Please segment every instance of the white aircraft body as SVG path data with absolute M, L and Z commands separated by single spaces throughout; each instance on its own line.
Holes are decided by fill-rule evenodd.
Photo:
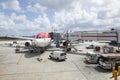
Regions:
M 34 47 L 36 49 L 38 49 L 43 52 L 47 46 L 51 44 L 52 42 L 51 37 L 48 33 L 42 32 L 40 33 L 38 33 L 35 37 L 35 38 L 19 37 L 13 37 L 11 38 L 16 38 L 28 40 L 25 42 L 25 47 L 29 48 L 30 50 L 34 51 Z

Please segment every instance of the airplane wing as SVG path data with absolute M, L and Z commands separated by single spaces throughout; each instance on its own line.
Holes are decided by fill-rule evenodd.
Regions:
M 24 37 L 12 36 L 7 36 L 7 38 L 19 39 L 28 40 L 35 40 L 35 38 L 28 37 Z

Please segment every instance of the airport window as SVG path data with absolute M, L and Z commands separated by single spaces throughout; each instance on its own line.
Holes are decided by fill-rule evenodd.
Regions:
M 61 53 L 61 57 L 62 56 L 66 55 L 66 53 Z
M 65 55 L 63 54 L 62 52 L 61 56 Z
M 89 42 L 92 42 L 92 40 L 89 40 Z
M 88 53 L 85 55 L 90 59 L 91 59 L 91 55 Z

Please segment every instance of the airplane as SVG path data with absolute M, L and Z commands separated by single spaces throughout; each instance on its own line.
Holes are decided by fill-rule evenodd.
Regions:
M 24 44 L 26 48 L 27 48 L 31 51 L 29 52 L 34 52 L 34 50 L 36 50 L 42 53 L 44 52 L 46 47 L 50 45 L 53 41 L 51 38 L 50 34 L 49 33 L 42 32 L 38 33 L 35 37 L 35 38 L 22 37 L 18 37 L 10 36 L 12 37 L 8 36 L 8 37 L 13 38 L 15 38 L 27 40 Z

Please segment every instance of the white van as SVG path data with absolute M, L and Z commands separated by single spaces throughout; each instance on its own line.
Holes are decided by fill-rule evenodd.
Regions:
M 63 60 L 68 59 L 66 57 L 66 53 L 62 51 L 55 51 L 51 52 L 49 56 L 50 58 L 50 59 Z

